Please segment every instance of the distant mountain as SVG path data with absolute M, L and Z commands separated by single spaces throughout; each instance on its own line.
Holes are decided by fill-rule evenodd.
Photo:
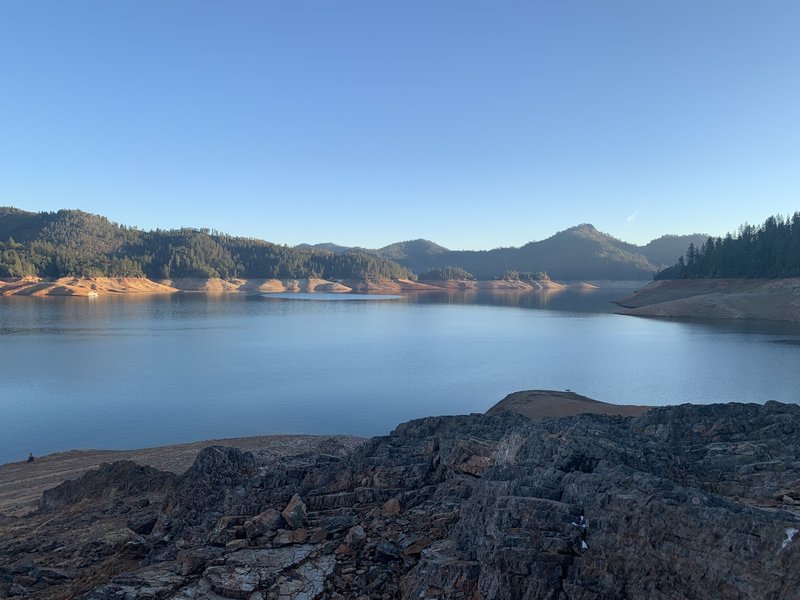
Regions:
M 395 243 L 378 249 L 352 248 L 328 242 L 314 245 L 302 244 L 292 248 L 260 240 L 230 236 L 206 229 L 189 229 L 144 231 L 111 222 L 104 217 L 75 210 L 33 213 L 9 207 L 0 207 L 0 277 L 31 274 L 50 277 L 71 275 L 146 276 L 156 280 L 178 277 L 265 278 L 290 278 L 316 276 L 334 279 L 374 277 L 404 278 L 419 275 L 466 273 L 480 280 L 514 276 L 540 277 L 544 272 L 556 280 L 649 279 L 662 267 L 674 263 L 692 243 L 699 248 L 707 236 L 664 236 L 644 246 L 629 244 L 600 231 L 588 223 L 561 231 L 543 241 L 485 251 L 450 250 L 429 240 L 418 239 Z
M 294 247 L 301 249 L 323 250 L 337 254 L 342 254 L 356 250 L 363 250 L 353 247 L 342 246 L 331 242 L 321 243 L 313 244 L 303 243 Z
M 657 270 L 657 266 L 652 264 L 637 246 L 623 242 L 599 231 L 590 224 L 582 224 L 558 233 L 542 241 L 531 242 L 519 248 L 507 247 L 484 251 L 449 251 L 431 242 L 422 245 L 420 240 L 413 242 L 415 252 L 406 252 L 405 256 L 394 252 L 392 258 L 416 273 L 448 267 L 457 267 L 465 270 L 479 279 L 498 277 L 510 272 L 546 272 L 555 279 L 568 280 L 597 279 L 649 279 Z M 375 252 L 380 256 L 384 256 L 382 249 Z M 435 250 L 423 252 L 426 247 Z
M 515 270 L 521 270 L 522 265 L 537 264 L 539 271 L 547 271 L 553 278 L 568 280 L 599 279 L 612 279 L 621 280 L 650 278 L 656 270 L 640 252 L 637 246 L 624 242 L 598 230 L 590 224 L 581 224 L 558 233 L 544 240 L 527 244 L 519 249 L 513 259 L 517 265 Z
M 433 272 L 457 272 L 463 270 L 479 279 L 490 279 L 512 273 L 536 273 L 545 272 L 555 279 L 568 280 L 602 279 L 619 280 L 633 280 L 650 279 L 659 269 L 671 264 L 686 251 L 690 243 L 700 244 L 707 238 L 703 235 L 666 235 L 642 246 L 627 243 L 599 231 L 591 224 L 581 224 L 558 233 L 542 241 L 529 243 L 521 247 L 504 247 L 486 251 L 450 250 L 429 240 L 419 239 L 396 243 L 377 249 L 363 249 L 367 253 L 396 262 L 417 274 Z M 333 246 L 344 251 L 347 247 L 326 244 L 317 246 Z
M 691 243 L 698 247 L 708 239 L 708 234 L 692 234 L 690 235 L 665 235 L 650 242 L 647 245 L 640 247 L 640 251 L 648 260 L 653 265 L 660 269 L 675 264 L 680 256 L 684 255 Z
M 384 258 L 400 262 L 404 261 L 410 264 L 428 260 L 431 256 L 438 256 L 450 252 L 449 250 L 433 242 L 423 239 L 414 240 L 395 243 L 376 250 L 375 254 Z
M 429 240 L 421 239 L 397 242 L 378 249 L 367 249 L 359 247 L 351 247 L 339 245 L 331 242 L 313 244 L 303 243 L 296 246 L 296 248 L 321 249 L 336 253 L 343 253 L 351 251 L 361 251 L 376 256 L 396 261 L 403 260 L 414 263 L 418 261 L 422 263 L 426 262 L 428 256 L 435 256 L 449 250 Z
M 148 277 L 152 279 L 164 279 L 180 277 L 215 278 L 301 278 L 314 276 L 330 279 L 384 277 L 403 278 L 412 276 L 411 272 L 394 262 L 357 250 L 339 254 L 319 249 L 291 248 L 256 239 L 234 237 L 205 229 L 192 229 L 143 231 L 116 224 L 103 217 L 76 210 L 33 213 L 9 207 L 0 207 L 0 276 L 37 275 L 47 277 L 57 277 L 74 275 Z

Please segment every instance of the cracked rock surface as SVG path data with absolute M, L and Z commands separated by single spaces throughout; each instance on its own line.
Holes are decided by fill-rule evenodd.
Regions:
M 769 403 L 660 407 L 637 417 L 587 415 L 534 422 L 513 413 L 426 418 L 400 425 L 390 436 L 373 438 L 351 452 L 336 451 L 291 456 L 264 464 L 251 454 L 232 448 L 208 447 L 181 477 L 125 462 L 110 464 L 44 493 L 37 512 L 24 517 L 0 517 L 0 598 L 179 599 L 206 598 L 263 600 L 316 599 L 605 599 L 626 598 L 791 599 L 800 591 L 800 537 L 789 532 L 800 530 L 800 406 Z

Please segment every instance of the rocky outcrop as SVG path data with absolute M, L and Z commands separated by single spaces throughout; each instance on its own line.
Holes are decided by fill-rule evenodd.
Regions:
M 770 402 L 766 404 L 657 407 L 638 417 L 591 415 L 534 421 L 512 413 L 426 418 L 401 425 L 389 436 L 374 438 L 347 455 L 302 454 L 262 464 L 251 454 L 215 446 L 202 452 L 193 467 L 180 477 L 130 470 L 133 485 L 120 485 L 116 476 L 131 466 L 107 467 L 105 476 L 88 474 L 47 494 L 37 515 L 0 521 L 0 597 L 67 598 L 231 598 L 264 599 L 421 598 L 434 599 L 793 598 L 800 583 L 800 413 L 798 406 Z M 113 492 L 96 487 L 104 480 Z
M 151 492 L 162 492 L 175 483 L 175 476 L 171 473 L 163 472 L 148 466 L 142 466 L 130 461 L 119 461 L 102 464 L 99 469 L 90 471 L 77 480 L 69 480 L 54 488 L 44 492 L 39 503 L 40 511 L 48 512 L 63 506 L 72 505 L 84 500 L 97 500 L 103 498 L 127 497 Z

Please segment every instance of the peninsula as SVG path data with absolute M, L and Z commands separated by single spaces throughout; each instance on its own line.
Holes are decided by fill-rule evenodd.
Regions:
M 670 318 L 740 319 L 774 320 L 800 322 L 800 277 L 775 279 L 683 279 L 655 281 L 617 302 L 622 309 L 620 313 L 625 315 Z
M 754 319 L 800 321 L 800 211 L 789 218 L 770 217 L 760 226 L 743 225 L 736 235 L 729 234 L 722 238 L 709 238 L 698 247 L 691 243 L 685 255 L 680 257 L 676 264 L 659 272 L 652 283 L 616 303 L 624 308 L 623 314 L 642 316 L 693 318 Z

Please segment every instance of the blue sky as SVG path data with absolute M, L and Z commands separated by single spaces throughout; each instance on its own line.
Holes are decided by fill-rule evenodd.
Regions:
M 34 211 L 79 208 L 143 228 L 197 226 L 289 244 L 327 241 L 372 247 L 423 236 L 455 249 L 520 245 L 582 222 L 638 244 L 666 233 L 725 233 L 743 223 L 800 210 L 800 2 L 670 0 L 513 2 L 427 1 L 285 1 L 69 0 L 4 0 L 0 5 L 0 203 Z

